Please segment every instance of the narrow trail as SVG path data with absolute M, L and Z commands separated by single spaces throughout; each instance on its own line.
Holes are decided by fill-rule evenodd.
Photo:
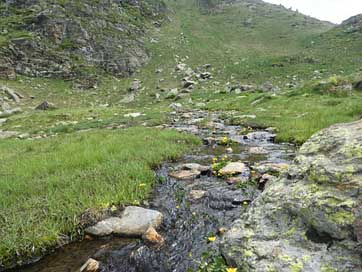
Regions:
M 140 240 L 125 239 L 117 237 L 110 237 L 75 243 L 65 246 L 33 265 L 16 271 L 33 272 L 43 272 L 50 271 L 55 272 L 76 271 L 90 256 L 100 262 L 102 272 L 141 271 L 194 271 L 200 266 L 200 260 L 209 261 L 212 257 L 220 256 L 219 243 L 222 238 L 222 232 L 230 227 L 231 223 L 247 210 L 254 200 L 261 192 L 262 184 L 247 182 L 242 186 L 238 183 L 230 184 L 224 179 L 216 176 L 210 171 L 204 170 L 201 174 L 186 180 L 182 180 L 170 177 L 170 173 L 185 168 L 185 164 L 198 164 L 209 167 L 217 157 L 229 161 L 241 161 L 250 169 L 245 175 L 263 174 L 263 171 L 256 170 L 288 163 L 293 159 L 295 152 L 294 146 L 287 144 L 277 144 L 273 142 L 275 134 L 265 131 L 255 131 L 245 135 L 241 135 L 242 128 L 238 126 L 227 126 L 217 113 L 209 113 L 201 111 L 176 112 L 169 127 L 182 131 L 195 134 L 204 140 L 204 145 L 185 156 L 180 161 L 164 163 L 156 172 L 158 181 L 148 203 L 147 207 L 159 211 L 165 216 L 159 232 L 165 239 L 165 245 L 160 248 L 149 246 Z M 232 143 L 228 146 L 217 144 L 219 138 L 226 137 Z M 188 165 L 188 167 L 198 167 L 195 165 Z M 260 152 L 249 152 L 255 150 Z

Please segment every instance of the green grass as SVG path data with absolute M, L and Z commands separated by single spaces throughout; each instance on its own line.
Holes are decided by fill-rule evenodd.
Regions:
M 172 131 L 162 131 L 154 129 L 133 128 L 128 130 L 116 131 L 98 131 L 76 133 L 39 141 L 30 141 L 8 140 L 0 142 L 1 161 L 0 170 L 0 264 L 10 264 L 17 256 L 19 261 L 35 255 L 53 246 L 65 235 L 76 236 L 81 214 L 88 208 L 97 210 L 109 207 L 113 204 L 133 204 L 147 198 L 154 181 L 154 174 L 152 169 L 162 161 L 174 159 L 199 142 L 194 137 Z M 146 184 L 142 188 L 139 184 Z
M 273 126 L 278 129 L 277 141 L 292 142 L 299 144 L 305 142 L 312 135 L 318 131 L 331 125 L 336 123 L 353 121 L 362 118 L 362 92 L 353 92 L 349 94 L 345 94 L 341 97 L 335 94 L 322 94 L 306 89 L 292 91 L 283 92 L 274 96 L 270 94 L 258 93 L 244 93 L 240 95 L 230 94 L 211 94 L 199 93 L 194 95 L 195 101 L 200 100 L 211 100 L 205 108 L 212 111 L 218 110 L 225 111 L 236 111 L 230 114 L 226 114 L 226 118 L 233 124 L 255 125 L 265 127 Z M 255 115 L 256 119 L 245 117 L 242 115 Z

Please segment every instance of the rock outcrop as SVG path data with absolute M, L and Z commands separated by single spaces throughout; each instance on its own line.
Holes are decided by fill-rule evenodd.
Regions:
M 0 16 L 8 18 L 9 23 L 6 30 L 5 41 L 0 49 L 0 76 L 7 78 L 15 78 L 14 72 L 28 76 L 74 78 L 88 78 L 90 74 L 98 75 L 96 71 L 103 71 L 118 76 L 128 76 L 147 61 L 149 57 L 144 45 L 144 41 L 147 37 L 146 30 L 153 25 L 161 25 L 165 8 L 163 1 L 139 0 L 64 1 L 49 1 L 39 0 L 25 1 L 13 0 L 1 2 Z
M 362 207 L 361 203 L 362 169 L 362 121 L 352 123 L 335 125 L 316 134 L 300 148 L 299 153 L 290 169 L 277 180 L 272 182 L 266 189 L 255 201 L 248 212 L 238 220 L 233 223 L 232 227 L 225 236 L 222 245 L 223 254 L 229 264 L 243 268 L 243 271 L 361 271 L 362 267 L 361 249 L 362 235 Z

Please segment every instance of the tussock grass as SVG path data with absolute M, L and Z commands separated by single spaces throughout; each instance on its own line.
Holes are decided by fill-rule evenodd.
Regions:
M 77 133 L 57 137 L 40 141 L 28 141 L 8 140 L 0 142 L 1 161 L 0 170 L 0 264 L 9 264 L 16 257 L 26 258 L 38 254 L 44 250 L 55 245 L 65 235 L 75 236 L 81 215 L 87 208 L 98 209 L 106 208 L 113 204 L 126 204 L 137 203 L 147 197 L 154 182 L 154 174 L 151 168 L 157 166 L 161 161 L 174 159 L 199 142 L 194 137 L 172 131 L 162 131 L 154 129 L 134 128 L 121 131 L 97 131 Z

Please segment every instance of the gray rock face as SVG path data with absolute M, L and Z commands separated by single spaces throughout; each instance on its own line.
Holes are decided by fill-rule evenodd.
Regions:
M 133 74 L 137 68 L 146 63 L 149 57 L 144 45 L 144 40 L 146 36 L 146 30 L 151 27 L 153 21 L 160 25 L 163 19 L 163 15 L 166 8 L 162 1 L 138 0 L 116 0 L 82 1 L 78 2 L 70 1 L 65 5 L 60 1 L 51 1 L 35 0 L 31 1 L 6 1 L 8 8 L 0 15 L 6 17 L 26 11 L 26 23 L 22 25 L 16 25 L 16 28 L 32 35 L 10 40 L 8 46 L 0 49 L 1 62 L 0 67 L 0 77 L 15 78 L 14 69 L 16 73 L 30 76 L 74 78 L 88 77 L 90 70 L 96 69 L 118 76 L 127 76 Z M 73 56 L 77 56 L 76 61 Z
M 135 206 L 128 206 L 123 212 L 121 218 L 116 217 L 112 217 L 99 222 L 94 226 L 85 229 L 86 233 L 96 236 L 106 236 L 112 234 L 116 234 L 126 236 L 136 237 L 140 237 L 151 227 L 155 229 L 159 227 L 162 222 L 163 215 L 160 212 L 156 211 Z
M 224 238 L 222 245 L 223 254 L 230 265 L 236 265 L 244 271 L 361 271 L 362 264 L 361 253 L 361 241 L 362 225 L 361 206 L 362 166 L 362 121 L 352 123 L 335 125 L 318 133 L 302 146 L 299 153 L 290 169 L 277 180 L 273 181 L 255 201 L 248 212 L 235 222 Z

